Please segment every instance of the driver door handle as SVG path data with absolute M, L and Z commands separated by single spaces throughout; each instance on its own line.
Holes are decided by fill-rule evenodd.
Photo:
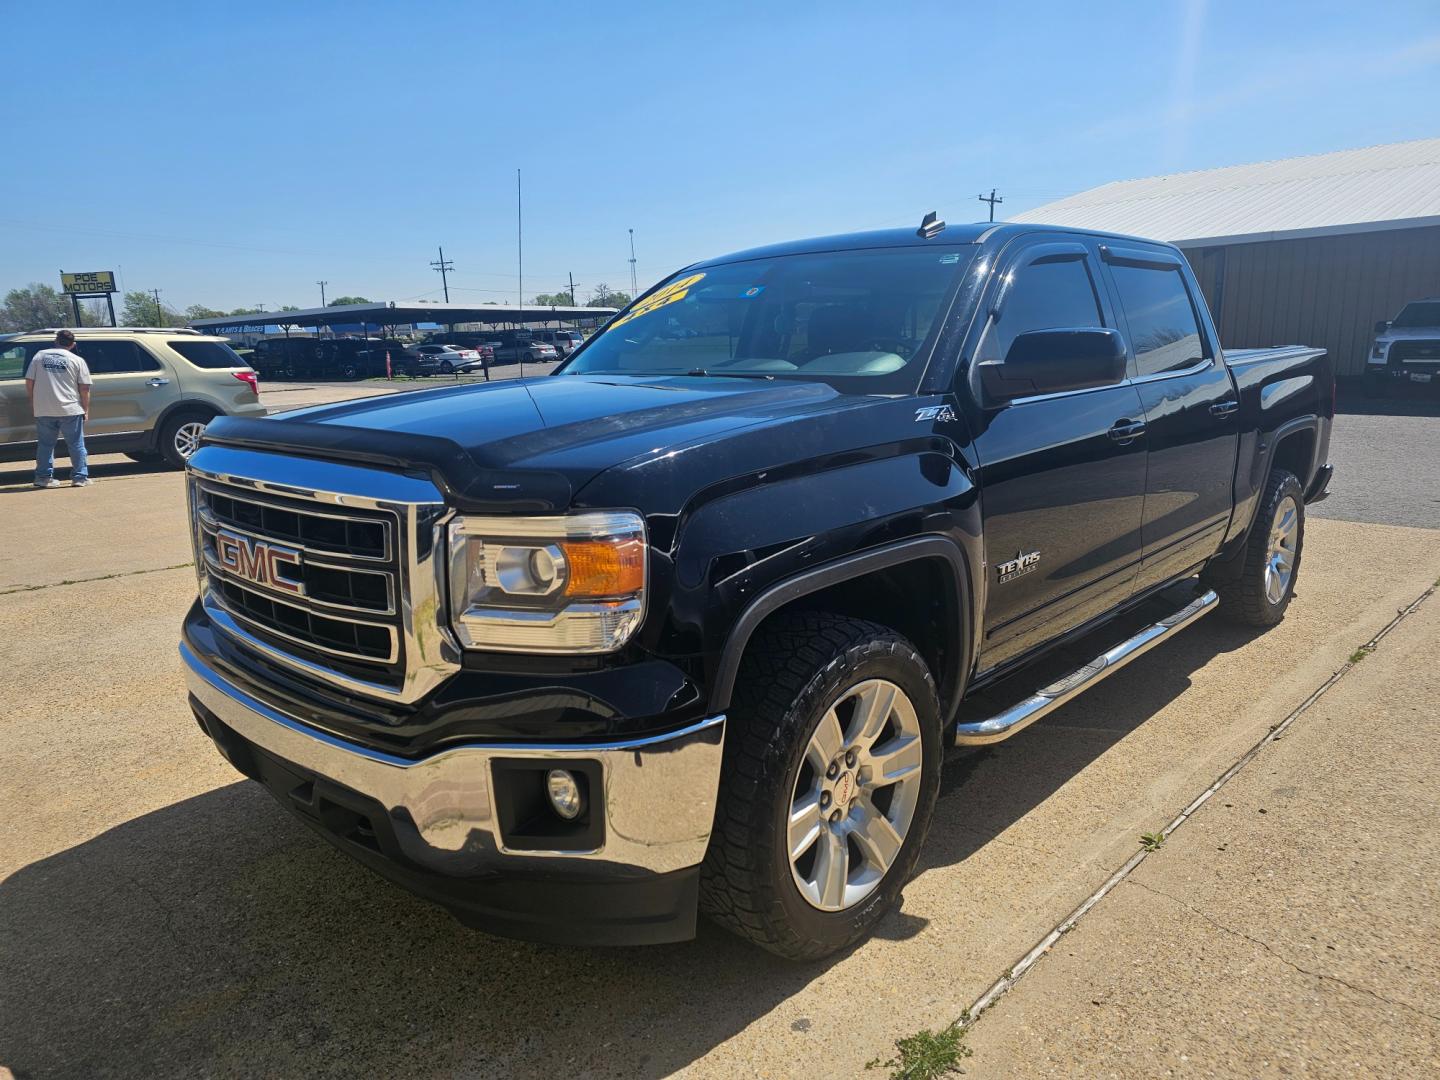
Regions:
M 1108 434 L 1111 439 L 1122 444 L 1129 443 L 1146 432 L 1146 422 L 1126 418 L 1118 421 L 1110 428 Z
M 1239 410 L 1240 405 L 1237 400 L 1230 400 L 1210 405 L 1209 410 L 1213 416 L 1222 418 L 1230 416 Z
M 161 387 L 169 385 L 171 381 L 167 378 L 157 377 L 153 377 L 147 380 L 146 385 L 152 387 Z

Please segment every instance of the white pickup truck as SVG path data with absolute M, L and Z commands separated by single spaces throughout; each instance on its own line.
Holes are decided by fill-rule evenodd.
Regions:
M 1376 337 L 1367 362 L 1366 373 L 1368 386 L 1375 391 L 1384 392 L 1405 383 L 1440 384 L 1440 297 L 1409 301 L 1393 320 L 1378 322 L 1375 327 Z

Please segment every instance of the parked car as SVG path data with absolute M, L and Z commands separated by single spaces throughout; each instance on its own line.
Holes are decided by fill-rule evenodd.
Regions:
M 533 330 L 498 330 L 494 336 L 494 354 L 497 363 L 539 362 L 555 360 L 559 358 L 554 345 L 535 339 Z
M 482 365 L 482 355 L 476 350 L 449 344 L 421 344 L 410 346 L 406 351 L 406 374 L 451 374 L 463 365 Z
M 1429 298 L 1408 302 L 1393 319 L 1375 324 L 1375 338 L 1366 366 L 1367 382 L 1371 389 L 1383 392 L 1403 384 L 1433 384 L 1440 390 L 1440 298 Z
M 532 331 L 533 340 L 546 343 L 552 345 L 556 351 L 557 357 L 563 359 L 576 349 L 583 342 L 578 331 L 542 329 Z
M 260 404 L 257 371 L 238 357 L 225 340 L 182 329 L 110 328 L 75 328 L 75 350 L 85 361 L 93 377 L 90 416 L 84 428 L 89 453 L 123 452 L 135 460 L 162 460 L 177 468 L 193 453 L 207 424 L 217 416 L 260 417 L 268 410 Z M 54 329 L 0 337 L 0 460 L 17 461 L 35 457 L 37 436 L 25 382 L 29 362 L 36 352 L 54 345 Z
M 692 264 L 631 305 L 551 377 L 473 386 L 430 399 L 377 398 L 306 410 L 302 421 L 217 420 L 188 467 L 200 596 L 185 619 L 181 649 L 196 720 L 226 757 L 344 852 L 487 930 L 549 941 L 630 944 L 688 939 L 701 911 L 743 938 L 787 957 L 813 959 L 851 946 L 873 930 L 916 867 L 937 798 L 944 742 L 983 746 L 1009 737 L 1215 609 L 1261 629 L 1285 616 L 1304 554 L 1305 506 L 1326 495 L 1335 374 L 1323 349 L 1222 350 L 1195 276 L 1175 246 L 1140 239 L 1019 223 L 945 227 L 928 216 L 922 227 L 796 242 Z M 960 715 L 960 702 L 1007 676 L 1034 680 L 1034 694 L 993 716 Z M 1058 681 L 1028 665 L 1093 631 L 1115 644 Z M 337 447 L 366 447 L 365 458 L 336 463 Z M 286 509 L 255 528 L 258 504 Z
M 488 362 L 494 360 L 493 332 L 461 331 L 450 331 L 427 335 L 422 344 L 448 344 L 473 349 L 479 353 L 482 359 Z
M 263 339 L 257 342 L 250 358 L 258 373 L 268 380 L 279 380 L 301 378 L 321 378 L 327 375 L 327 364 L 321 358 L 323 342 L 310 337 L 278 337 Z

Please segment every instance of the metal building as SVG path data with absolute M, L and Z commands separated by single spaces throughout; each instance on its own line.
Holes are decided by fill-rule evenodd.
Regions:
M 1440 295 L 1440 142 L 1440 138 L 1107 184 L 1015 216 L 1016 221 L 1087 227 L 1172 241 L 1183 249 L 1198 276 L 1226 347 L 1254 347 L 1298 343 L 1326 347 L 1342 376 L 1362 375 L 1376 322 L 1392 318 L 1408 300 Z

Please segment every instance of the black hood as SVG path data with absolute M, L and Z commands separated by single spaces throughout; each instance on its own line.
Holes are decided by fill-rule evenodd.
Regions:
M 565 509 L 575 491 L 604 469 L 639 457 L 661 454 L 723 433 L 785 417 L 827 412 L 846 399 L 826 383 L 713 377 L 625 377 L 589 375 L 547 377 L 392 394 L 303 409 L 270 419 L 217 418 L 207 428 L 205 441 L 343 460 L 362 461 L 429 473 L 461 508 L 536 512 Z

